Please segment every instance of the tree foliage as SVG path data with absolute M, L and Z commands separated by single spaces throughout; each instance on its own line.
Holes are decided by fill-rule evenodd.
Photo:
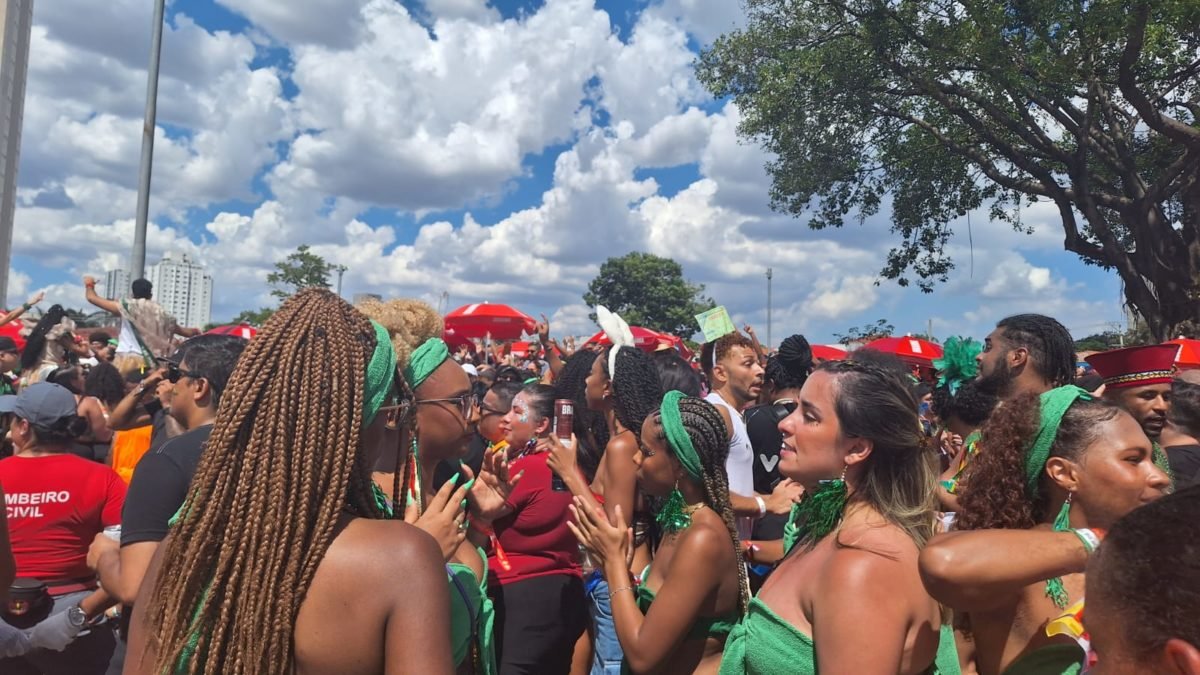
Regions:
M 762 143 L 775 157 L 770 163 L 772 207 L 807 219 L 813 229 L 833 227 L 877 213 L 887 198 L 891 200 L 892 228 L 900 242 L 890 253 L 882 275 L 928 291 L 954 267 L 945 250 L 954 220 L 986 203 L 993 219 L 1021 229 L 1020 207 L 1039 201 L 1056 205 L 1068 251 L 1120 275 L 1128 303 L 1145 318 L 1154 337 L 1161 340 L 1200 310 L 1200 2 L 1183 0 L 746 0 L 749 18 L 746 28 L 721 37 L 700 56 L 699 77 L 714 94 L 733 97 L 743 115 L 739 132 Z
M 694 316 L 716 305 L 712 299 L 703 296 L 704 285 L 689 283 L 684 279 L 681 266 L 673 260 L 645 253 L 633 252 L 621 257 L 610 258 L 601 265 L 598 276 L 591 281 L 583 299 L 590 307 L 600 304 L 617 313 L 632 326 L 640 326 L 681 336 L 690 336 L 699 329 Z M 593 322 L 596 318 L 594 312 L 591 316 Z
M 329 275 L 335 268 L 318 255 L 311 252 L 309 245 L 300 245 L 295 252 L 288 255 L 286 259 L 275 263 L 275 271 L 267 275 L 267 281 L 272 287 L 271 295 L 282 300 L 287 298 L 304 288 L 313 287 L 330 288 Z
M 885 319 L 879 319 L 873 324 L 866 324 L 860 327 L 850 327 L 846 333 L 834 333 L 834 337 L 840 344 L 847 345 L 854 343 L 864 343 L 883 338 L 891 337 L 895 331 L 895 327 Z
M 258 310 L 244 310 L 232 319 L 231 323 L 238 324 L 247 323 L 253 326 L 260 327 L 277 311 L 273 308 L 262 308 Z

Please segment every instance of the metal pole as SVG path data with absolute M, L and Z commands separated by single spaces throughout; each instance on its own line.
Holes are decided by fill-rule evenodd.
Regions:
M 342 282 L 344 273 L 348 268 L 343 265 L 338 265 L 335 269 L 337 270 L 338 274 L 337 294 L 339 298 L 342 297 Z
M 143 278 L 145 273 L 146 237 L 152 164 L 154 132 L 156 124 L 156 106 L 165 0 L 156 0 L 152 32 L 151 56 L 148 74 L 147 93 L 144 119 L 134 242 L 130 266 L 130 281 Z M 122 289 L 123 294 L 128 289 Z
M 768 268 L 766 272 L 767 284 L 767 347 L 768 352 L 773 344 L 772 337 L 772 284 L 773 272 L 772 268 Z

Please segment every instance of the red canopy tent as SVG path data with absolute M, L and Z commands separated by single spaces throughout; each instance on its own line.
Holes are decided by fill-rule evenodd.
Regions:
M 846 350 L 836 347 L 824 345 L 810 345 L 813 358 L 817 360 L 827 361 L 836 360 L 845 360 L 849 355 Z
M 204 334 L 211 335 L 230 335 L 241 338 L 247 341 L 255 337 L 257 333 L 257 329 L 248 323 L 244 322 L 239 324 L 234 324 L 219 326 L 209 330 Z
M 943 356 L 943 351 L 942 347 L 932 342 L 918 337 L 905 336 L 903 337 L 891 337 L 878 339 L 868 343 L 861 348 L 866 349 L 871 349 L 895 355 L 907 362 L 926 367 L 932 367 L 932 361 Z
M 531 317 L 507 305 L 496 303 L 478 303 L 459 307 L 445 316 L 445 329 L 454 331 L 456 335 L 466 338 L 482 338 L 489 335 L 495 340 L 517 340 L 524 334 L 533 334 L 536 330 L 536 321 Z
M 1176 367 L 1183 369 L 1200 368 L 1200 340 L 1179 338 L 1177 339 L 1168 341 L 1163 344 L 1171 344 L 1178 345 L 1179 349 L 1175 361 Z
M 27 340 L 20 334 L 24 327 L 22 319 L 16 319 L 8 323 L 0 326 L 0 335 L 12 338 L 19 351 L 23 351 Z

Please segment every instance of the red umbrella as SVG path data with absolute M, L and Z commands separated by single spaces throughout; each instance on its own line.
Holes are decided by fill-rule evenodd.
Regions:
M 21 319 L 16 319 L 6 324 L 0 326 L 0 336 L 7 336 L 12 338 L 19 351 L 23 351 L 27 340 L 20 334 L 24 327 L 23 323 Z
M 665 340 L 675 344 L 679 338 L 645 328 L 634 326 L 630 330 L 634 338 L 635 346 L 643 351 L 652 352 Z M 590 338 L 584 344 L 596 344 L 608 347 L 612 342 L 602 330 Z
M 909 336 L 878 339 L 868 343 L 861 348 L 866 349 L 872 349 L 883 352 L 894 354 L 907 362 L 932 368 L 932 361 L 942 357 L 943 353 L 942 347 L 925 339 Z
M 257 329 L 248 323 L 244 322 L 239 324 L 232 324 L 219 326 L 209 330 L 204 334 L 213 335 L 230 335 L 241 338 L 248 341 L 257 335 Z
M 529 316 L 507 305 L 495 303 L 477 303 L 461 307 L 449 313 L 445 318 L 445 326 L 447 330 L 453 330 L 456 334 L 465 338 L 482 338 L 490 334 L 492 339 L 505 340 L 514 340 L 520 338 L 523 333 L 532 334 L 536 332 L 536 321 Z
M 837 347 L 822 345 L 811 345 L 811 349 L 813 358 L 824 361 L 839 360 L 845 360 L 848 356 L 848 351 Z
M 1180 368 L 1200 368 L 1200 340 L 1179 338 L 1177 339 L 1168 341 L 1163 344 L 1173 344 L 1178 345 L 1179 349 L 1175 361 L 1175 365 Z
M 476 349 L 472 340 L 464 336 L 460 335 L 453 329 L 446 329 L 443 334 L 442 338 L 451 350 L 455 352 L 464 346 L 473 353 Z

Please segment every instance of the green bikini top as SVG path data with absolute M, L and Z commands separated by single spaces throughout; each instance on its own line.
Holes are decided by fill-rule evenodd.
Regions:
M 482 581 L 476 577 L 474 571 L 467 565 L 453 562 L 445 565 L 450 586 L 451 636 L 454 662 L 458 665 L 477 656 L 475 675 L 494 675 L 497 671 L 493 639 L 494 619 L 494 606 L 487 592 L 487 555 L 478 549 L 484 564 Z
M 698 639 L 710 637 L 723 639 L 729 634 L 740 619 L 740 614 L 736 610 L 719 617 L 698 617 L 686 634 L 686 639 Z M 637 605 L 643 614 L 647 613 L 657 594 L 646 586 L 646 580 L 649 575 L 650 568 L 648 564 L 642 574 L 639 583 L 634 590 Z

